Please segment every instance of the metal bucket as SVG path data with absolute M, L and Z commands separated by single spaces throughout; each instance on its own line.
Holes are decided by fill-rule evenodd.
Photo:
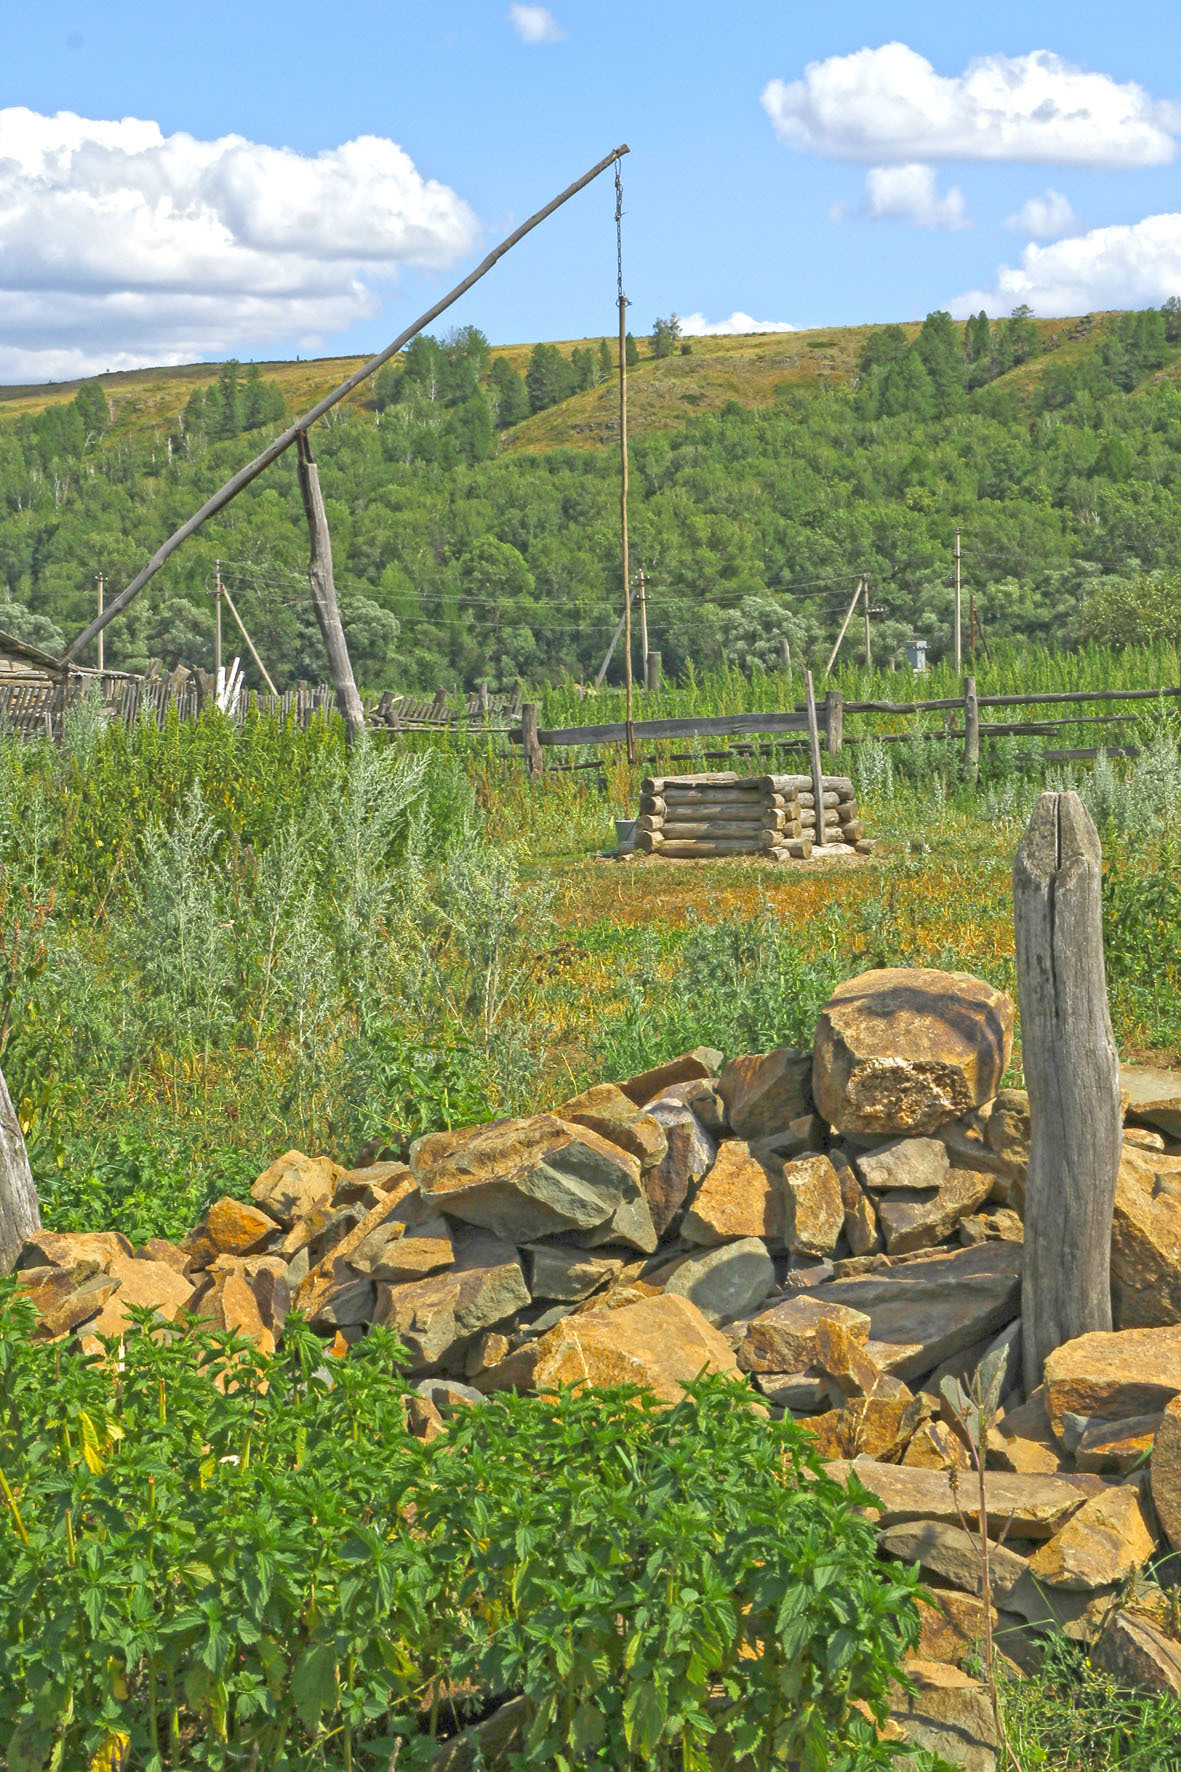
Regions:
M 616 818 L 614 821 L 616 833 L 618 852 L 624 854 L 633 852 L 635 848 L 636 819 L 628 819 Z

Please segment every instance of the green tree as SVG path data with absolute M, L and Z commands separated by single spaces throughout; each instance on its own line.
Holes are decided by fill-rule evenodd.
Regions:
M 1181 642 L 1181 571 L 1163 570 L 1130 578 L 1107 577 L 1095 585 L 1084 606 L 1082 624 L 1084 636 L 1101 644 L 1117 646 L 1139 646 L 1161 641 L 1175 645 Z
M 965 325 L 963 349 L 965 360 L 970 364 L 986 363 L 991 353 L 991 327 L 987 313 L 983 309 L 977 314 L 969 317 Z
M 489 375 L 489 381 L 496 403 L 498 425 L 502 428 L 515 425 L 528 416 L 530 410 L 529 397 L 522 377 L 505 356 L 499 354 L 492 363 Z
M 218 391 L 220 410 L 218 427 L 216 435 L 222 438 L 230 438 L 238 435 L 243 428 L 244 412 L 243 392 L 240 377 L 240 362 L 235 359 L 228 359 L 220 368 L 218 380 Z
M 883 417 L 896 417 L 905 414 L 921 419 L 932 417 L 937 409 L 936 390 L 929 373 L 918 351 L 911 349 L 887 370 L 882 384 L 879 410 Z
M 530 409 L 533 414 L 548 408 L 565 398 L 574 391 L 574 371 L 554 344 L 540 343 L 534 347 L 525 379 Z
M 603 337 L 600 341 L 598 352 L 598 365 L 600 380 L 606 381 L 615 373 L 617 365 L 607 340 Z
M 628 331 L 625 336 L 625 365 L 630 368 L 637 364 L 639 360 L 639 353 L 637 344 L 632 334 Z
M 678 316 L 674 313 L 666 319 L 660 318 L 655 319 L 650 341 L 653 356 L 660 360 L 673 354 L 679 341 L 681 328 Z
M 576 391 L 585 391 L 594 387 L 596 380 L 596 368 L 594 356 L 589 348 L 577 347 L 572 349 L 570 361 L 575 380 Z
M 81 386 L 75 396 L 74 404 L 87 436 L 100 437 L 109 427 L 111 422 L 105 393 L 99 381 L 87 381 Z
M 916 340 L 915 349 L 930 377 L 935 413 L 941 416 L 959 409 L 964 403 L 962 348 L 951 315 L 944 310 L 928 314 Z

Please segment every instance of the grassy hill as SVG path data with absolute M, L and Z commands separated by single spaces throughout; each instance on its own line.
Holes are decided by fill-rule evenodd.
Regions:
M 786 388 L 834 388 L 851 383 L 868 338 L 882 327 L 860 326 L 690 339 L 690 353 L 653 359 L 646 341 L 640 341 L 641 358 L 629 373 L 629 429 L 635 434 L 676 428 L 691 416 L 718 411 L 730 400 L 756 412 L 777 402 Z M 113 409 L 112 438 L 174 428 L 194 387 L 213 386 L 219 370 L 216 362 L 112 372 L 95 377 Z M 521 422 L 503 438 L 511 450 L 542 450 L 558 447 L 591 447 L 617 440 L 618 385 L 613 381 L 571 397 Z M 1042 353 L 999 379 L 1023 395 L 1035 389 L 1050 365 L 1076 361 L 1092 348 L 1113 315 L 1095 314 L 1079 319 L 1036 320 Z M 262 375 L 277 382 L 292 415 L 306 409 L 363 364 L 363 356 L 344 356 L 291 361 L 261 361 Z M 83 383 L 76 380 L 35 385 L 0 386 L 0 423 L 71 401 Z M 492 346 L 494 356 L 502 355 L 523 375 L 534 347 L 532 342 Z M 577 347 L 598 348 L 598 337 L 553 341 L 566 357 Z M 368 383 L 351 398 L 354 405 L 364 406 L 372 394 Z M 902 328 L 910 341 L 918 336 L 919 324 L 911 321 Z M 1181 377 L 1180 362 L 1167 373 Z

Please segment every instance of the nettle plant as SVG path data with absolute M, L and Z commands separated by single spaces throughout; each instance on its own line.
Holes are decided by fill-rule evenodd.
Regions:
M 8 1772 L 201 1767 L 426 1772 L 448 1737 L 517 1696 L 523 1725 L 505 1765 L 526 1768 L 802 1767 L 812 1772 L 870 1772 L 904 1751 L 877 1738 L 902 1656 L 918 1639 L 915 1572 L 876 1564 L 866 1491 L 825 1476 L 801 1427 L 767 1419 L 735 1380 L 704 1378 L 673 1408 L 633 1389 L 489 1399 L 428 1446 L 406 1433 L 397 1341 L 380 1329 L 339 1361 L 295 1319 L 270 1359 L 225 1333 L 150 1333 L 145 1317 L 117 1358 L 87 1360 L 30 1337 L 31 1311 L 0 1281 L 0 1714 L 8 1722 Z

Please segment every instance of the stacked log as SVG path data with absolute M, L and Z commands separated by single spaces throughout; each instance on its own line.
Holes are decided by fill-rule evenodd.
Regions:
M 642 783 L 635 844 L 639 850 L 673 859 L 696 859 L 754 853 L 774 860 L 809 859 L 819 842 L 851 844 L 862 838 L 851 780 L 845 777 L 825 777 L 818 819 L 811 776 L 741 776 L 730 771 L 710 774 L 646 778 Z

